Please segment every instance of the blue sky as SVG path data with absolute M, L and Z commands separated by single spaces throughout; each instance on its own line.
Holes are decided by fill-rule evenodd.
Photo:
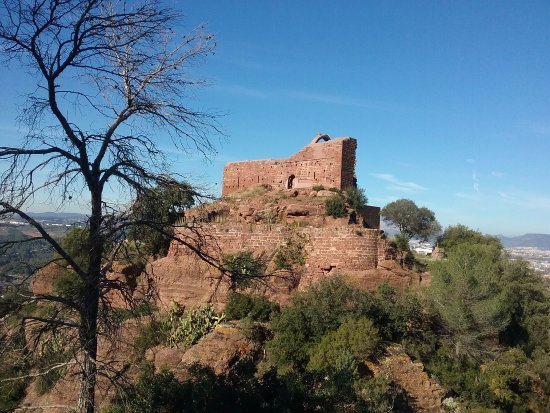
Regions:
M 218 145 L 218 156 L 210 163 L 172 153 L 176 169 L 220 188 L 223 164 L 234 160 L 287 157 L 308 143 L 319 131 L 332 137 L 351 136 L 358 140 L 357 165 L 358 184 L 365 189 L 370 204 L 380 206 L 399 198 L 408 198 L 433 210 L 443 226 L 461 223 L 488 233 L 516 235 L 528 232 L 550 232 L 550 2 L 546 1 L 376 1 L 173 1 L 168 2 L 186 14 L 182 31 L 205 22 L 218 39 L 216 54 L 194 69 L 194 76 L 206 78 L 210 85 L 195 95 L 190 105 L 226 114 L 219 120 L 228 137 Z M 0 143 L 17 135 L 14 120 L 25 74 L 11 69 L 0 68 L 4 98 L 0 104 Z M 36 209 L 48 209 L 45 205 L 35 205 Z

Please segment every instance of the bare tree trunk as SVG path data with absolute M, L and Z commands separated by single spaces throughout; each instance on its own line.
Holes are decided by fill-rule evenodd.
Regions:
M 93 336 L 87 346 L 83 346 L 83 362 L 80 381 L 80 385 L 77 406 L 77 412 L 82 413 L 93 413 L 95 406 L 95 388 L 97 371 L 96 362 L 97 339 Z
M 83 309 L 79 334 L 82 353 L 82 372 L 77 407 L 78 413 L 93 413 L 95 409 L 95 389 L 97 373 L 97 327 L 100 287 L 101 267 L 103 244 L 101 231 L 102 217 L 101 192 L 96 182 L 91 189 L 92 201 L 92 213 L 90 219 L 90 252 L 88 269 L 83 301 Z

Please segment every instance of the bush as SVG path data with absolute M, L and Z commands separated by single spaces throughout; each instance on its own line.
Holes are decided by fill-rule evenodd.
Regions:
M 447 227 L 442 235 L 438 239 L 438 245 L 443 248 L 446 254 L 457 248 L 460 244 L 475 244 L 492 245 L 502 250 L 502 244 L 497 237 L 483 234 L 478 231 L 473 230 L 463 225 L 458 224 L 458 225 Z
M 230 281 L 230 290 L 241 289 L 249 287 L 255 279 L 262 278 L 264 271 L 264 266 L 261 260 L 254 257 L 252 252 L 248 251 L 244 251 L 234 254 L 229 254 L 223 257 L 223 265 L 229 275 Z
M 10 334 L 3 334 L 0 340 L 0 370 L 0 412 L 14 411 L 15 408 L 19 406 L 21 400 L 25 395 L 27 386 L 29 381 L 28 375 L 30 368 L 29 361 L 26 356 L 25 339 L 25 332 L 21 322 Z M 20 380 L 9 380 L 15 377 L 24 377 Z M 4 318 L 3 322 L 7 322 L 7 318 Z M 2 327 L 6 327 L 5 323 Z
M 339 195 L 333 195 L 325 200 L 326 215 L 331 216 L 336 218 L 339 217 L 343 217 L 347 214 L 346 205 L 344 199 Z
M 147 349 L 154 347 L 166 341 L 168 336 L 167 325 L 168 324 L 157 321 L 151 321 L 143 326 L 135 340 L 134 345 L 134 355 L 139 360 L 143 358 Z
M 320 191 L 325 189 L 323 185 L 316 185 L 311 188 L 315 191 Z
M 58 339 L 52 337 L 42 349 L 39 357 L 35 359 L 34 367 L 40 372 L 46 372 L 38 376 L 35 383 L 35 387 L 38 394 L 42 395 L 50 391 L 55 385 L 65 374 L 66 368 L 63 364 L 69 361 L 70 355 L 65 349 L 63 343 Z
M 75 227 L 68 230 L 60 241 L 60 245 L 82 270 L 86 271 L 88 265 L 90 246 L 90 232 L 88 228 Z M 56 258 L 61 258 L 57 253 L 53 255 Z M 63 259 L 64 266 L 69 264 Z
M 292 270 L 294 265 L 305 265 L 305 253 L 304 248 L 307 241 L 306 235 L 300 234 L 296 234 L 292 237 L 286 238 L 283 244 L 278 247 L 274 257 L 274 262 L 277 269 L 286 270 Z
M 145 364 L 140 367 L 140 373 L 137 384 L 126 386 L 123 390 L 119 390 L 106 412 L 107 413 L 130 413 L 185 412 L 184 406 L 188 405 L 187 395 L 184 391 L 183 386 L 170 371 L 162 371 L 158 373 L 154 373 L 154 367 L 150 364 Z
M 0 318 L 2 318 L 6 315 L 13 312 L 18 309 L 23 305 L 27 298 L 25 297 L 33 295 L 28 291 L 27 287 L 23 287 L 21 288 L 13 286 L 8 286 L 0 296 Z
M 225 312 L 226 317 L 231 320 L 235 319 L 238 320 L 248 317 L 252 320 L 257 321 L 268 321 L 271 317 L 272 314 L 280 312 L 278 304 L 272 302 L 260 295 L 248 295 L 234 292 L 229 295 L 228 301 L 226 305 Z
M 68 298 L 77 302 L 81 301 L 84 294 L 84 290 L 85 286 L 83 281 L 74 271 L 70 270 L 63 270 L 53 281 L 53 289 L 55 293 L 63 297 Z
M 495 360 L 484 366 L 483 373 L 484 378 L 487 382 L 489 388 L 497 399 L 497 403 L 506 411 L 523 412 L 531 411 L 528 407 L 527 399 L 533 388 L 532 375 L 529 369 L 529 359 L 520 349 L 514 348 L 503 353 Z
M 170 325 L 170 330 L 168 334 L 168 343 L 172 348 L 181 344 L 186 347 L 195 344 L 198 340 L 211 331 L 225 318 L 224 314 L 216 314 L 213 309 L 212 304 L 188 310 L 184 314 L 182 318 L 175 314 L 171 314 L 168 321 Z
M 241 323 L 241 327 L 244 337 L 249 340 L 260 343 L 264 343 L 270 335 L 269 331 L 266 327 L 261 324 L 255 322 L 250 318 L 245 318 Z
M 346 195 L 348 204 L 354 209 L 359 209 L 363 207 L 367 204 L 368 200 L 365 194 L 365 189 L 361 188 L 352 187 L 345 190 Z
M 245 318 L 250 312 L 253 306 L 252 299 L 249 295 L 244 294 L 235 292 L 231 292 L 233 293 L 229 294 L 228 300 L 224 311 L 228 320 L 239 320 Z
M 345 320 L 336 331 L 329 332 L 311 349 L 309 362 L 307 368 L 311 370 L 326 371 L 332 369 L 349 369 L 354 372 L 358 364 L 374 354 L 377 351 L 381 341 L 378 331 L 370 319 L 364 318 L 355 319 L 351 318 Z
M 283 369 L 290 367 L 304 368 L 308 361 L 310 348 L 318 342 L 326 334 L 337 329 L 346 317 L 352 317 L 372 308 L 369 302 L 371 295 L 367 292 L 360 291 L 348 285 L 339 276 L 333 276 L 322 280 L 305 291 L 294 296 L 291 304 L 283 308 L 279 316 L 272 321 L 273 339 L 268 342 L 267 346 L 270 359 L 278 368 Z
M 257 321 L 265 322 L 271 320 L 272 316 L 280 312 L 280 308 L 278 304 L 270 301 L 262 296 L 252 296 L 253 305 L 248 315 L 252 320 Z
M 152 315 L 156 307 L 150 303 L 146 302 L 141 302 L 131 308 L 127 309 L 113 309 L 112 316 L 115 323 L 120 324 L 127 320 L 138 318 L 145 316 Z

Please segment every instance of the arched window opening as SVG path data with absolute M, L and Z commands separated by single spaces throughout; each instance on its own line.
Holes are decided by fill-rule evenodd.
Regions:
M 293 188 L 293 184 L 295 177 L 295 175 L 290 175 L 287 181 L 287 189 L 291 189 Z

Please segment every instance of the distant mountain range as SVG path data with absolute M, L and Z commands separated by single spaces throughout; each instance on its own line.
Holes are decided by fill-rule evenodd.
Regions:
M 501 241 L 505 248 L 523 247 L 532 247 L 542 249 L 546 249 L 550 250 L 550 234 L 526 234 L 521 236 L 511 237 L 507 237 L 500 235 L 497 236 Z
M 66 220 L 81 220 L 86 218 L 86 215 L 80 213 L 60 212 L 42 212 L 40 213 L 32 212 L 28 214 L 35 219 L 52 220 L 57 220 L 61 219 Z

